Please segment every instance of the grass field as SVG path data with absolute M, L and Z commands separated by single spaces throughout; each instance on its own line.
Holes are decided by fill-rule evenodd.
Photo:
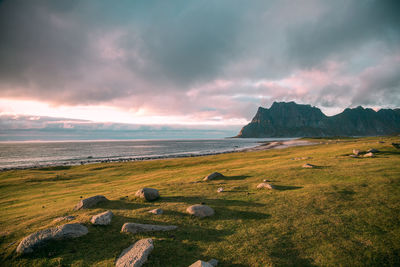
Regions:
M 80 166 L 8 171 L 0 172 L 0 266 L 112 266 L 121 251 L 138 239 L 149 237 L 153 238 L 155 247 L 146 266 L 187 266 L 199 259 L 209 261 L 212 257 L 219 260 L 219 266 L 400 266 L 400 151 L 391 146 L 391 142 L 398 142 L 400 138 L 388 137 L 353 139 L 317 139 L 320 145 L 254 152 L 244 152 L 201 157 L 121 163 L 106 163 Z M 24 236 L 36 231 L 61 224 L 53 222 L 54 217 L 73 215 L 77 217 L 73 222 L 80 222 L 89 227 L 89 234 L 80 238 L 63 241 L 55 241 L 27 256 L 19 256 L 14 252 L 19 242 Z M 119 233 L 124 222 L 179 225 L 176 231 L 139 234 Z M 202 202 L 214 208 L 216 214 L 212 217 L 202 219 L 194 218 L 185 213 L 187 206 Z M 92 209 L 77 211 L 72 209 L 80 200 L 100 193 L 111 200 Z M 142 187 L 152 187 L 160 190 L 161 198 L 154 202 L 145 202 L 134 198 L 135 191 Z M 111 209 L 115 215 L 110 226 L 93 226 L 89 224 L 90 216 Z M 375 158 L 352 158 L 348 156 L 353 148 L 364 150 L 375 148 L 381 151 Z M 208 182 L 192 183 L 215 171 L 223 173 L 227 178 Z M 256 186 L 264 179 L 270 179 L 278 190 L 257 190 Z M 164 214 L 157 216 L 146 212 L 157 207 L 164 209 Z M 312 169 L 301 168 L 306 162 L 319 166 Z M 217 193 L 217 187 L 223 187 L 225 192 Z M 311 157 L 306 160 L 293 160 L 301 157 Z

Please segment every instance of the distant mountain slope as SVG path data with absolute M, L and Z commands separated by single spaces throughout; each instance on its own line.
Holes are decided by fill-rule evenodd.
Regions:
M 247 138 L 268 137 L 307 137 L 330 136 L 364 136 L 383 135 L 400 133 L 400 109 L 382 109 L 377 112 L 369 108 L 365 109 L 361 106 L 353 109 L 345 109 L 342 113 L 329 117 L 322 113 L 320 109 L 307 105 L 297 104 L 294 102 L 274 102 L 272 106 L 268 109 L 260 107 L 251 122 L 247 125 L 243 127 L 237 137 Z

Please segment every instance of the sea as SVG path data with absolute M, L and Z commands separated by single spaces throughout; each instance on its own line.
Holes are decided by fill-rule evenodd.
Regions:
M 147 160 L 165 158 L 188 157 L 217 154 L 238 151 L 248 148 L 255 147 L 269 141 L 282 140 L 289 140 L 290 138 L 259 139 L 245 138 L 247 139 L 235 138 L 225 139 L 197 139 L 175 140 L 130 140 L 116 141 L 112 140 L 78 141 L 7 141 L 0 142 L 0 170 L 45 167 L 52 166 L 77 165 L 104 162 Z

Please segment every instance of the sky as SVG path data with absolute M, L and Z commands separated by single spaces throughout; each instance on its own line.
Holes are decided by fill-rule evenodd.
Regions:
M 235 131 L 251 120 L 259 106 L 268 107 L 275 101 L 294 101 L 319 107 L 326 115 L 333 115 L 348 107 L 394 108 L 400 106 L 400 1 L 370 0 L 339 0 L 335 1 L 315 0 L 292 1 L 288 0 L 240 0 L 185 0 L 165 1 L 47 0 L 0 0 L 0 118 L 2 127 L 13 129 L 19 124 L 23 130 L 37 120 L 41 128 L 56 123 L 66 128 L 93 123 L 99 127 L 130 124 L 151 127 L 178 127 L 188 129 L 211 129 Z

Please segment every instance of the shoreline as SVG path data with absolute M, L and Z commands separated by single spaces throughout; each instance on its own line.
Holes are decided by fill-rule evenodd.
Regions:
M 61 164 L 59 163 L 38 165 L 0 168 L 0 172 L 16 170 L 27 170 L 31 169 L 33 170 L 45 168 L 50 168 L 65 167 L 85 165 L 91 164 L 108 163 L 120 163 L 125 162 L 146 161 L 155 160 L 174 159 L 183 158 L 198 157 L 211 156 L 223 154 L 243 152 L 252 152 L 268 150 L 273 149 L 282 149 L 290 147 L 298 146 L 315 145 L 320 143 L 297 139 L 292 140 L 280 141 L 260 142 L 261 144 L 254 147 L 237 149 L 230 150 L 218 152 L 214 152 L 198 154 L 179 154 L 175 155 L 155 156 L 147 156 L 132 158 L 134 157 L 119 158 L 111 159 L 113 158 L 103 159 L 89 159 L 83 160 L 79 162 L 74 162 Z

